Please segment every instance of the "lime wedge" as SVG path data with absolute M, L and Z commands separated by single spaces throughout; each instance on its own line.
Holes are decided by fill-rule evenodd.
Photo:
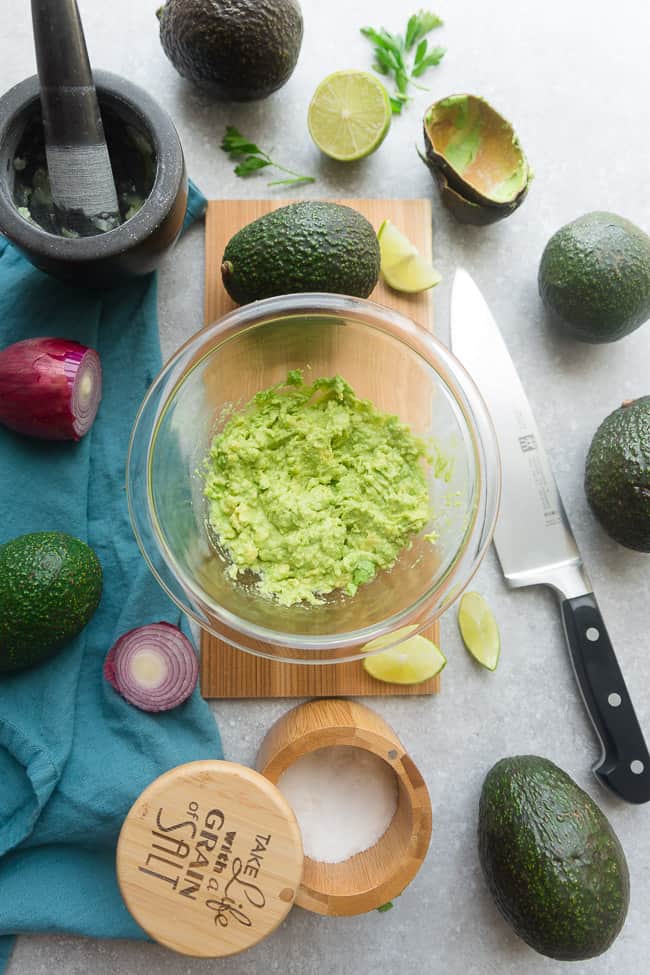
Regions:
M 458 622 L 461 635 L 466 648 L 479 664 L 492 672 L 496 669 L 500 653 L 500 638 L 498 626 L 491 610 L 485 599 L 477 592 L 466 592 L 461 599 L 458 612 Z
M 364 659 L 363 666 L 367 673 L 375 679 L 389 683 L 406 684 L 417 684 L 429 679 L 441 672 L 446 663 L 446 658 L 433 642 L 420 635 L 407 637 L 403 642 L 392 648 L 378 652 Z M 399 631 L 390 636 L 377 639 L 366 645 L 365 649 L 378 648 L 395 638 Z
M 335 160 L 350 161 L 362 159 L 377 149 L 387 134 L 391 119 L 391 106 L 386 90 L 379 80 L 369 73 L 356 70 L 334 72 L 321 82 L 314 93 L 308 112 L 308 127 L 313 140 L 321 151 Z
M 381 256 L 381 270 L 385 281 L 393 289 L 401 292 L 416 293 L 432 288 L 441 281 L 441 276 L 437 270 L 422 257 L 407 237 L 398 230 L 390 220 L 384 220 L 378 232 Z

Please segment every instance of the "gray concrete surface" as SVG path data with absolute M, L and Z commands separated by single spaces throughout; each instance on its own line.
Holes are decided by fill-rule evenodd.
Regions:
M 591 347 L 560 339 L 547 331 L 536 288 L 537 266 L 545 241 L 561 224 L 589 209 L 612 209 L 650 230 L 647 105 L 650 76 L 648 53 L 650 10 L 637 0 L 548 0 L 541 2 L 440 0 L 432 6 L 447 20 L 438 40 L 449 48 L 442 66 L 427 77 L 432 93 L 420 92 L 404 117 L 396 120 L 382 149 L 366 161 L 345 167 L 321 159 L 306 133 L 305 114 L 314 85 L 332 69 L 370 66 L 370 48 L 357 31 L 364 23 L 398 30 L 416 3 L 406 5 L 380 0 L 302 0 L 307 28 L 300 63 L 288 85 L 265 102 L 240 106 L 213 103 L 179 79 L 159 48 L 154 13 L 157 0 L 80 0 L 94 63 L 142 83 L 175 117 L 191 173 L 208 195 L 229 197 L 265 195 L 265 179 L 238 180 L 218 146 L 226 123 L 233 122 L 290 165 L 319 178 L 302 196 L 434 196 L 434 256 L 446 279 L 436 293 L 437 326 L 444 339 L 448 333 L 448 296 L 454 268 L 462 264 L 472 272 L 493 307 L 536 410 L 566 505 L 598 595 L 642 724 L 650 735 L 649 557 L 623 550 L 604 535 L 587 508 L 582 487 L 584 455 L 598 422 L 624 399 L 650 393 L 648 325 L 614 346 Z M 222 962 L 196 962 L 147 944 L 97 942 L 53 935 L 20 938 L 9 975 L 42 975 L 52 972 L 122 975 L 153 970 L 165 975 L 281 973 L 445 973 L 449 975 L 545 975 L 569 969 L 576 975 L 635 975 L 646 970 L 650 939 L 650 808 L 628 806 L 601 792 L 589 770 L 598 751 L 570 671 L 554 597 L 544 590 L 507 592 L 491 551 L 475 582 L 498 614 L 503 640 L 502 661 L 495 675 L 478 670 L 460 646 L 453 609 L 443 620 L 443 646 L 449 660 L 438 699 L 381 701 L 375 706 L 396 727 L 427 779 L 434 806 L 434 837 L 425 867 L 391 913 L 329 921 L 295 910 L 277 934 L 247 954 Z M 604 807 L 624 844 L 631 869 L 632 897 L 628 921 L 613 948 L 598 960 L 567 966 L 535 955 L 508 930 L 486 893 L 478 867 L 475 838 L 478 793 L 485 773 L 503 755 L 530 752 L 544 754 L 560 764 Z M 488 229 L 463 228 L 443 212 L 428 174 L 414 153 L 426 100 L 464 90 L 483 94 L 514 123 L 537 174 L 528 200 L 511 219 Z M 166 355 L 197 328 L 202 316 L 202 235 L 195 229 L 167 262 L 160 281 L 160 326 Z M 227 757 L 250 763 L 265 731 L 287 703 L 215 703 Z M 0 91 L 34 71 L 26 0 L 3 0 L 0 39 Z

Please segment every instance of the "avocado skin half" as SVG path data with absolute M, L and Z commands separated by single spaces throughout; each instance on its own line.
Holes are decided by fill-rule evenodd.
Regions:
M 240 304 L 282 294 L 312 292 L 331 292 L 366 298 L 372 291 L 378 280 L 380 265 L 380 249 L 375 232 L 368 220 L 353 208 L 330 202 L 305 201 L 284 206 L 261 217 L 242 228 L 229 241 L 224 252 L 221 271 L 225 288 L 234 301 Z
M 529 755 L 502 759 L 489 772 L 484 783 L 479 804 L 479 857 L 485 878 L 498 908 L 518 936 L 539 953 L 560 960 L 581 960 L 596 956 L 608 949 L 624 925 L 629 903 L 629 874 L 624 852 L 607 818 L 587 794 L 569 776 L 547 759 Z
M 592 510 L 606 532 L 615 540 L 628 548 L 643 552 L 650 552 L 650 395 L 623 405 L 604 419 L 594 436 L 587 455 L 585 470 L 585 492 Z
M 178 72 L 189 81 L 222 99 L 244 101 L 265 98 L 285 84 L 295 68 L 301 48 L 303 33 L 303 17 L 297 0 L 169 0 L 158 11 L 161 44 L 165 53 Z
M 583 215 L 560 229 L 550 239 L 542 255 L 538 277 L 539 291 L 543 301 L 555 320 L 575 338 L 590 343 L 604 343 L 618 340 L 636 329 L 650 317 L 650 237 L 630 221 L 609 212 L 594 211 Z
M 60 532 L 38 532 L 17 537 L 0 546 L 0 674 L 12 672 L 35 665 L 51 656 L 78 635 L 92 617 L 100 601 L 102 590 L 102 569 L 95 552 L 79 539 Z
M 518 208 L 527 196 L 532 178 L 532 174 L 527 163 L 528 177 L 526 184 L 519 192 L 516 197 L 508 202 L 498 202 L 487 197 L 469 182 L 463 179 L 444 155 L 435 149 L 429 129 L 430 112 L 440 103 L 438 101 L 425 112 L 423 123 L 423 133 L 425 152 L 424 157 L 419 153 L 438 185 L 443 205 L 460 222 L 476 226 L 484 226 L 492 224 L 508 217 Z M 466 95 L 462 97 L 485 103 L 490 107 L 486 101 L 475 96 Z M 501 117 L 504 124 L 512 133 L 514 139 L 514 131 L 509 122 Z
M 528 185 L 522 192 L 511 204 L 503 205 L 489 205 L 476 202 L 464 196 L 459 188 L 450 181 L 445 171 L 432 163 L 428 144 L 427 147 L 427 164 L 438 186 L 443 205 L 459 222 L 475 226 L 486 226 L 497 222 L 509 216 L 520 206 L 528 192 Z

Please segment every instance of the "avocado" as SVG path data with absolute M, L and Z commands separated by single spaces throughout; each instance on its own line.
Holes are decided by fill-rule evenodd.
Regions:
M 305 201 L 284 206 L 261 217 L 244 227 L 233 236 L 226 246 L 221 269 L 224 286 L 234 301 L 240 304 L 280 294 L 307 292 L 330 292 L 365 297 L 371 293 L 378 280 L 380 264 L 379 244 L 373 227 L 359 212 L 349 207 L 329 202 Z
M 82 541 L 61 532 L 39 532 L 18 537 L 0 546 L 0 673 L 6 673 L 32 666 L 49 657 L 75 637 L 91 619 L 99 603 L 102 590 L 102 569 L 94 551 Z
M 426 156 L 420 156 L 430 169 L 438 184 L 443 203 L 459 221 L 479 226 L 491 224 L 508 216 L 518 208 L 526 197 L 533 175 L 532 171 L 512 125 L 483 98 L 469 94 L 454 94 L 438 100 L 427 109 L 424 118 L 424 140 Z
M 479 809 L 479 856 L 485 879 L 500 911 L 518 936 L 539 953 L 560 960 L 582 960 L 601 954 L 611 945 L 623 926 L 629 905 L 629 874 L 624 852 L 608 820 L 592 799 L 563 771 L 546 758 L 528 755 L 502 759 L 489 771 L 482 788 Z
M 264 98 L 285 84 L 295 68 L 301 48 L 303 33 L 303 17 L 297 0 L 168 0 L 158 11 L 160 39 L 164 52 L 179 73 L 189 81 L 223 99 L 242 101 Z
M 590 506 L 606 532 L 621 545 L 642 552 L 650 552 L 650 396 L 645 396 L 633 401 L 628 401 L 603 420 L 593 437 L 587 456 L 585 471 L 585 491 Z
M 579 340 L 592 343 L 604 343 L 618 340 L 636 329 L 650 317 L 650 237 L 628 220 L 608 212 L 590 212 L 559 229 L 547 243 L 540 263 L 538 281 L 541 298 L 557 324 Z

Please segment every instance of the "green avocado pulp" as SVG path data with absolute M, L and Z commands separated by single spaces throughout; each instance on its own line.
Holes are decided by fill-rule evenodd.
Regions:
M 426 469 L 431 460 L 424 442 L 395 416 L 379 412 L 370 401 L 359 399 L 343 377 L 321 378 L 305 386 L 300 369 L 289 372 L 286 382 L 257 393 L 241 412 L 234 413 L 213 440 L 203 471 L 210 532 L 230 559 L 229 575 L 235 579 L 248 571 L 257 574 L 257 591 L 287 607 L 303 601 L 312 604 L 323 602 L 323 596 L 337 589 L 354 596 L 359 586 L 372 580 L 379 570 L 389 568 L 431 517 Z
M 531 174 L 527 161 L 511 125 L 482 99 L 466 95 L 454 95 L 440 101 L 428 111 L 425 123 L 434 147 L 459 177 L 489 200 L 501 204 L 514 200 L 525 188 Z

